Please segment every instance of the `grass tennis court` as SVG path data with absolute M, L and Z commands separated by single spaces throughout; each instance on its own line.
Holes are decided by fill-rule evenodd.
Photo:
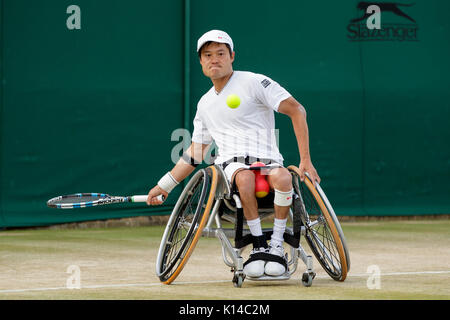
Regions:
M 317 275 L 311 288 L 302 287 L 300 279 L 305 266 L 300 262 L 297 271 L 290 280 L 275 282 L 254 282 L 246 280 L 241 288 L 235 288 L 231 282 L 232 274 L 222 261 L 220 242 L 216 239 L 201 238 L 186 267 L 171 286 L 161 285 L 155 274 L 155 262 L 160 240 L 163 230 L 162 226 L 101 228 L 89 229 L 20 229 L 0 232 L 0 299 L 197 299 L 201 300 L 214 299 L 286 299 L 435 299 L 446 300 L 450 298 L 450 221 L 446 219 L 428 220 L 341 222 L 350 249 L 351 269 L 345 282 L 335 282 L 323 271 L 318 263 L 314 261 Z M 67 289 L 66 284 L 72 273 L 67 273 L 69 266 L 79 266 L 81 289 Z M 369 266 L 377 266 L 381 272 L 379 289 L 369 289 L 367 284 L 370 275 L 367 271 Z M 309 249 L 302 238 L 302 244 L 309 253 Z

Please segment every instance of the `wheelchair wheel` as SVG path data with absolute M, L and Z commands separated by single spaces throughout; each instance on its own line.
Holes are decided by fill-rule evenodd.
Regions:
M 161 242 L 156 263 L 156 274 L 164 284 L 169 284 L 175 280 L 185 265 L 193 251 L 202 233 L 202 231 L 208 219 L 211 208 L 214 201 L 217 182 L 217 172 L 215 166 L 211 166 L 205 169 L 200 169 L 190 180 L 181 194 L 172 212 L 164 232 Z
M 294 166 L 289 166 L 288 168 L 293 176 L 294 193 L 299 196 L 302 203 L 300 213 L 302 222 L 306 229 L 305 237 L 308 244 L 321 265 L 331 278 L 337 281 L 344 281 L 350 268 L 350 262 L 348 250 L 346 245 L 345 238 L 338 220 L 325 194 L 319 185 L 314 186 L 310 178 L 307 174 L 303 182 L 301 182 L 299 177 L 300 173 L 298 168 Z

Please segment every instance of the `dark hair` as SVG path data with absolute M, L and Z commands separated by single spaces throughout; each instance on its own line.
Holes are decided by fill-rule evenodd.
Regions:
M 201 53 L 203 49 L 204 48 L 208 46 L 215 41 L 206 41 L 208 42 L 204 43 L 198 52 L 198 57 L 201 58 Z M 230 56 L 232 56 L 232 52 L 231 48 L 229 44 L 224 43 L 227 47 L 230 54 Z

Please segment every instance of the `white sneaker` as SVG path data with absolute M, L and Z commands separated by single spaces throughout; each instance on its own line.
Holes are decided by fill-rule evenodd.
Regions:
M 262 260 L 257 260 L 250 262 L 245 265 L 243 270 L 246 276 L 251 277 L 260 277 L 264 274 L 266 261 Z M 254 254 L 259 253 L 267 253 L 267 249 L 262 247 L 260 248 L 254 248 L 251 252 L 249 258 L 250 260 Z
M 283 275 L 286 271 L 286 267 L 282 264 L 277 262 L 271 261 L 270 261 L 266 263 L 264 272 L 266 275 L 273 276 L 278 276 Z M 287 264 L 287 259 L 285 255 L 284 249 L 282 245 L 272 246 L 270 244 L 269 249 L 269 254 L 272 254 L 278 256 L 282 258 L 286 261 L 286 266 Z

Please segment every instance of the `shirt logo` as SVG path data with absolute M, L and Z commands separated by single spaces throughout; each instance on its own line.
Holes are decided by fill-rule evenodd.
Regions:
M 262 86 L 265 88 L 267 88 L 267 86 L 268 86 L 272 83 L 267 79 L 263 79 L 265 80 L 261 81 Z

